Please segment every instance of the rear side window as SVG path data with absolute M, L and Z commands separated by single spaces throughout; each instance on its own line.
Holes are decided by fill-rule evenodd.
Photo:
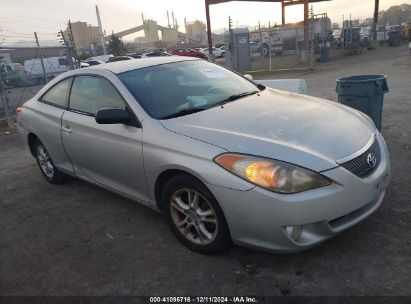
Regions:
M 68 96 L 72 79 L 70 78 L 69 78 L 62 81 L 55 85 L 50 89 L 42 96 L 41 101 L 57 106 L 66 108 L 67 106 L 68 100 Z
M 122 98 L 113 85 L 107 80 L 103 78 L 91 76 L 79 76 L 74 79 L 70 97 L 70 109 L 94 115 L 99 109 L 110 108 L 125 109 L 126 106 Z

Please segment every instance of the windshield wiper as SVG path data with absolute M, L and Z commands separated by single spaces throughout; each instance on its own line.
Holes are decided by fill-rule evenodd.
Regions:
M 163 116 L 158 119 L 169 119 L 174 118 L 191 114 L 202 111 L 208 109 L 206 108 L 199 107 L 195 108 L 186 108 L 179 111 L 175 113 Z
M 216 103 L 211 106 L 212 107 L 220 106 L 225 104 L 236 100 L 247 96 L 252 95 L 259 93 L 259 91 L 248 91 L 250 92 L 246 92 L 238 94 L 232 95 L 223 100 Z
M 163 116 L 158 119 L 164 120 L 162 119 L 169 119 L 187 115 L 206 110 L 210 108 L 225 104 L 232 101 L 251 95 L 253 95 L 259 93 L 259 91 L 248 91 L 250 92 L 246 92 L 238 94 L 232 95 L 223 100 L 216 103 L 211 106 L 207 107 L 187 108 L 181 110 L 175 113 Z

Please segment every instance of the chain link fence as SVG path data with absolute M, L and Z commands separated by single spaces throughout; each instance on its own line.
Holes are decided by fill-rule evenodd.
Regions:
M 12 127 L 16 108 L 20 106 L 38 92 L 41 87 L 59 74 L 74 68 L 72 62 L 68 56 L 68 47 L 60 44 L 56 35 L 53 37 L 34 34 L 33 36 L 8 36 L 3 34 L 0 37 L 4 41 L 0 46 L 0 127 L 5 126 Z
M 312 69 L 313 61 L 313 30 L 311 25 L 309 26 L 296 26 L 265 28 L 258 29 L 254 31 L 250 31 L 250 39 L 251 65 L 251 71 L 268 71 L 290 69 Z

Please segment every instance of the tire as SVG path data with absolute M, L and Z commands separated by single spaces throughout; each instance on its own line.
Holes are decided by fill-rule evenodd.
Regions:
M 67 175 L 56 168 L 48 152 L 42 143 L 37 139 L 34 144 L 35 157 L 39 168 L 41 172 L 48 182 L 55 184 L 60 184 L 66 181 L 68 177 Z
M 178 175 L 169 180 L 164 187 L 161 199 L 163 210 L 171 230 L 179 241 L 188 248 L 193 251 L 204 254 L 215 254 L 225 252 L 231 248 L 232 243 L 227 223 L 222 211 L 218 203 L 212 194 L 205 186 L 205 185 L 195 178 L 187 175 Z M 178 222 L 182 225 L 177 226 Z

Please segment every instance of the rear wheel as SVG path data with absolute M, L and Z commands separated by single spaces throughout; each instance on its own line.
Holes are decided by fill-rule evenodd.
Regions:
M 163 192 L 162 199 L 165 213 L 171 229 L 179 241 L 191 250 L 205 254 L 213 254 L 226 251 L 230 248 L 232 244 L 228 226 L 222 211 L 216 200 L 209 190 L 199 181 L 191 176 L 181 175 L 173 178 L 166 184 Z
M 63 182 L 67 179 L 67 175 L 60 171 L 55 167 L 51 158 L 47 150 L 42 143 L 37 139 L 34 144 L 36 160 L 41 172 L 46 179 L 51 183 L 55 184 L 59 184 Z

